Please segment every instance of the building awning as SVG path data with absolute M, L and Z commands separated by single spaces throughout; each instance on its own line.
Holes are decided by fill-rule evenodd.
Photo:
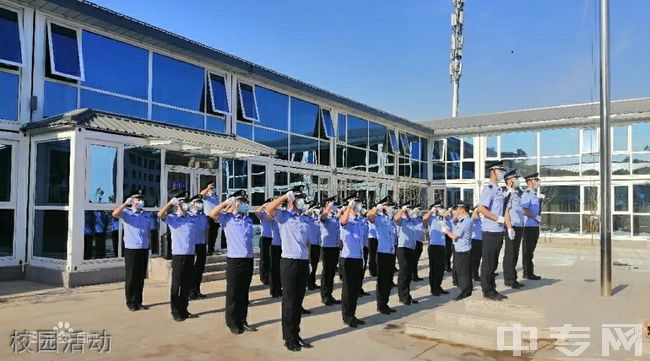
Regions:
M 21 131 L 33 133 L 51 129 L 80 128 L 141 138 L 145 138 L 149 146 L 164 149 L 204 155 L 237 158 L 243 158 L 255 156 L 272 156 L 276 153 L 273 148 L 233 135 L 219 134 L 134 118 L 127 117 L 89 109 L 78 109 L 63 114 L 45 119 L 41 121 L 29 123 L 22 127 Z

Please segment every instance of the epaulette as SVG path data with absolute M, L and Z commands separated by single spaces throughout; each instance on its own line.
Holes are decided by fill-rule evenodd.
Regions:
M 490 183 L 488 186 L 489 189 L 492 189 L 493 187 L 492 183 L 491 185 Z

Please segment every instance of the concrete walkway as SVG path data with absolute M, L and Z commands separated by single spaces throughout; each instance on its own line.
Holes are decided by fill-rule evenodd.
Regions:
M 404 332 L 404 324 L 427 315 L 431 310 L 447 303 L 458 293 L 457 289 L 451 289 L 451 294 L 444 297 L 430 297 L 427 280 L 414 284 L 413 297 L 422 301 L 419 305 L 402 306 L 393 292 L 390 304 L 399 311 L 391 316 L 376 314 L 374 279 L 368 277 L 363 287 L 373 295 L 361 298 L 357 313 L 368 325 L 353 330 L 342 323 L 339 306 L 328 307 L 321 304 L 319 293 L 308 291 L 304 305 L 314 313 L 303 318 L 301 336 L 314 344 L 314 348 L 293 354 L 283 347 L 280 331 L 280 302 L 269 297 L 268 291 L 254 276 L 248 322 L 259 327 L 259 332 L 234 336 L 225 328 L 224 313 L 225 280 L 206 283 L 203 290 L 210 298 L 190 302 L 189 310 L 200 318 L 178 323 L 172 320 L 168 306 L 169 290 L 166 284 L 159 282 L 146 282 L 144 302 L 152 307 L 147 311 L 129 312 L 124 305 L 122 284 L 109 284 L 69 289 L 55 288 L 23 281 L 0 283 L 0 334 L 7 338 L 16 330 L 50 330 L 60 322 L 67 322 L 74 330 L 93 331 L 105 330 L 112 336 L 112 351 L 102 354 L 87 350 L 81 355 L 43 353 L 36 355 L 14 354 L 8 339 L 0 343 L 0 360 L 17 359 L 82 359 L 122 360 L 127 359 L 186 360 L 392 360 L 522 360 L 508 352 L 492 352 L 407 336 Z M 525 288 L 516 292 L 504 289 L 501 277 L 497 279 L 499 289 L 510 296 L 509 302 L 520 304 L 534 303 L 545 308 L 548 322 L 560 326 L 564 323 L 601 328 L 603 322 L 638 323 L 650 317 L 650 254 L 646 250 L 624 249 L 614 251 L 615 266 L 614 283 L 616 295 L 609 299 L 599 297 L 597 250 L 585 248 L 574 249 L 543 247 L 538 250 L 536 258 L 538 273 L 546 279 L 537 282 L 529 281 Z M 556 356 L 542 353 L 524 358 L 546 359 Z M 426 276 L 425 259 L 421 259 L 420 277 Z M 452 281 L 447 273 L 443 286 L 450 289 Z M 473 298 L 480 299 L 480 289 L 476 286 Z M 340 298 L 340 285 L 337 278 L 336 298 Z M 650 349 L 650 344 L 644 341 L 645 356 Z M 600 338 L 599 331 L 591 337 Z

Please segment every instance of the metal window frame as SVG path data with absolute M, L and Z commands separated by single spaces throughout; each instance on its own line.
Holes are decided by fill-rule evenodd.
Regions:
M 226 74 L 221 74 L 212 71 L 206 70 L 207 74 L 207 78 L 208 88 L 210 93 L 210 97 L 211 107 L 213 111 L 225 116 L 231 114 L 230 107 L 230 98 L 228 90 L 229 86 L 228 87 L 229 80 Z M 217 109 L 216 104 L 214 98 L 215 93 L 212 84 L 211 76 L 217 76 L 223 78 L 224 83 L 224 91 L 226 95 L 226 105 L 229 109 Z M 259 112 L 258 117 L 259 119 Z
M 47 21 L 47 28 L 48 50 L 50 58 L 50 69 L 52 74 L 81 82 L 85 80 L 85 73 L 83 57 L 83 52 L 82 29 L 75 27 L 68 26 L 48 18 Z M 80 75 L 78 76 L 57 71 L 55 66 L 54 53 L 54 46 L 52 40 L 52 24 L 61 27 L 66 28 L 75 32 L 77 40 L 77 59 L 79 63 Z
M 242 113 L 242 117 L 246 120 L 259 123 L 261 122 L 260 118 L 259 113 L 255 91 L 256 86 L 254 82 L 250 84 L 242 81 L 238 81 L 238 97 L 240 102 Z M 257 117 L 255 118 L 248 116 L 245 109 L 244 105 L 242 91 L 242 87 L 241 89 L 242 84 L 250 86 L 252 90 L 253 97 L 253 101 Z
M 322 124 L 324 128 L 326 137 L 331 140 L 336 138 L 336 131 L 334 128 L 334 123 L 331 114 L 331 110 L 320 107 L 320 113 Z M 326 122 L 325 112 L 327 112 L 332 129 L 334 133 L 332 134 L 328 134 L 328 128 Z
M 396 130 L 392 129 L 388 129 L 389 135 L 389 139 L 391 147 L 392 152 L 390 152 L 394 155 L 399 152 L 399 148 L 400 148 L 399 142 L 400 142 L 397 136 Z
M 15 66 L 21 68 L 25 67 L 25 46 L 23 26 L 23 11 L 18 9 L 17 9 L 1 4 L 0 8 L 17 14 L 17 18 L 20 47 L 21 55 L 20 53 L 21 62 L 17 63 L 12 61 L 0 58 L 0 63 L 11 66 Z

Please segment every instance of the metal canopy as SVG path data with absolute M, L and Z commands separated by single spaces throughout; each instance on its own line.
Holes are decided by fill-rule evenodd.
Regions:
M 48 118 L 38 122 L 28 123 L 20 129 L 25 132 L 42 132 L 50 129 L 73 128 L 77 127 L 104 132 L 136 137 L 146 139 L 149 146 L 188 153 L 194 153 L 202 155 L 241 158 L 256 156 L 272 156 L 276 153 L 273 148 L 239 137 L 232 135 L 210 133 L 203 131 L 121 116 L 105 112 L 96 111 L 91 109 L 78 109 L 61 115 Z

